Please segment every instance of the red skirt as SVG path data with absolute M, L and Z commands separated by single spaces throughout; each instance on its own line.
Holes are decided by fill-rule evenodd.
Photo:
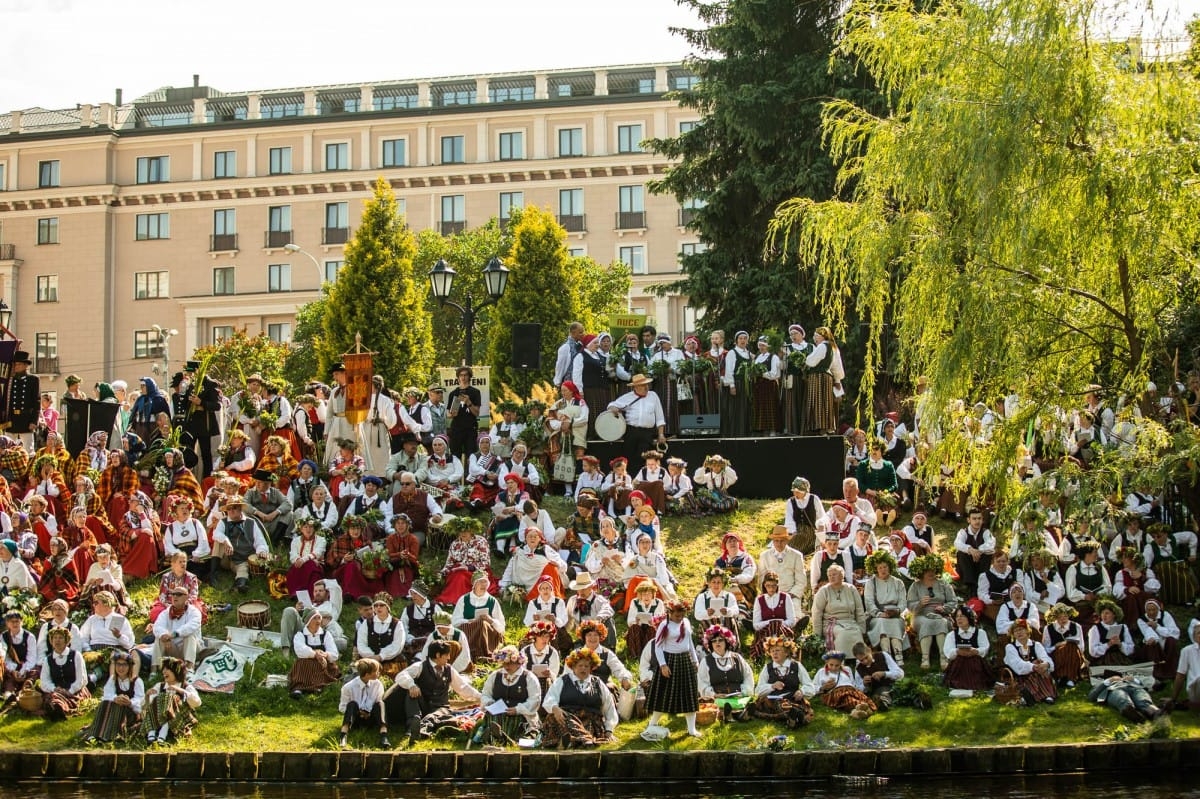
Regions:
M 152 534 L 145 531 L 138 531 L 131 541 L 129 548 L 122 556 L 121 563 L 124 575 L 136 579 L 145 579 L 156 573 L 158 569 L 158 551 L 156 543 Z
M 849 686 L 840 686 L 823 695 L 823 701 L 825 705 L 835 710 L 850 712 L 862 704 L 866 704 L 873 713 L 877 710 L 875 703 L 865 694 L 856 688 Z
M 291 566 L 287 573 L 287 589 L 290 596 L 295 596 L 301 591 L 308 591 L 310 595 L 315 582 L 324 578 L 324 569 L 318 562 L 309 560 L 297 565 Z
M 335 570 L 334 576 L 341 586 L 346 597 L 354 597 L 371 596 L 387 590 L 382 576 L 370 578 L 364 573 L 358 561 L 352 560 Z
M 469 502 L 480 501 L 490 506 L 495 503 L 496 498 L 499 493 L 499 486 L 493 485 L 489 486 L 481 482 L 477 482 L 473 484 L 469 497 Z
M 394 598 L 408 598 L 410 587 L 415 578 L 414 569 L 410 566 L 395 567 L 385 575 L 383 581 L 386 587 L 386 591 Z
M 1057 692 L 1053 681 L 1049 675 L 1032 672 L 1026 675 L 1015 676 L 1020 687 L 1028 692 L 1036 702 L 1042 702 L 1048 699 L 1057 699 Z
M 761 378 L 755 380 L 753 391 L 753 402 L 751 412 L 751 432 L 776 432 L 779 428 L 779 394 L 777 381 Z
M 453 606 L 460 598 L 471 590 L 471 572 L 465 569 L 456 569 L 447 575 L 442 592 L 434 599 L 438 603 Z M 488 569 L 489 579 L 490 577 L 489 594 L 498 595 L 498 585 L 494 576 Z
M 634 624 L 628 628 L 625 637 L 627 658 L 640 658 L 645 645 L 655 637 L 655 629 L 649 624 Z
M 1087 674 L 1088 665 L 1083 653 L 1076 643 L 1072 641 L 1065 641 L 1049 653 L 1054 664 L 1054 674 L 1056 678 L 1077 682 L 1084 678 Z

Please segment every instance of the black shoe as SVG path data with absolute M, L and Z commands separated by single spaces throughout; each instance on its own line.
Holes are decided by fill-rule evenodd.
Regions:
M 248 592 L 248 578 L 239 578 L 235 580 L 234 587 L 237 592 L 244 594 Z
M 293 690 L 290 695 L 293 700 L 298 700 L 302 698 L 303 693 L 299 690 Z
M 381 735 L 380 742 L 380 747 L 384 749 L 392 749 L 392 744 L 387 734 L 386 733 Z

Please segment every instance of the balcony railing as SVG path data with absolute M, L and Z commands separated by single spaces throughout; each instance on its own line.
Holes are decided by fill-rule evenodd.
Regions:
M 461 221 L 444 221 L 440 222 L 440 231 L 442 235 L 452 235 L 462 233 L 466 228 L 466 220 Z
M 0 244 L 0 260 L 15 260 L 15 245 L 11 243 L 6 244 Z
M 646 228 L 644 211 L 637 211 L 635 212 L 617 212 L 616 217 L 616 228 L 620 230 L 637 229 Z
M 586 232 L 586 219 L 585 215 L 580 214 L 578 215 L 557 215 L 558 223 L 568 232 Z
M 327 228 L 322 228 L 322 244 L 329 245 L 344 244 L 348 241 L 350 234 L 350 229 L 346 227 Z
M 695 208 L 688 208 L 680 208 L 678 215 L 679 221 L 678 225 L 681 227 L 687 227 L 693 223 L 699 209 Z
M 221 252 L 234 251 L 238 250 L 238 238 L 237 234 L 214 234 L 210 236 L 210 252 Z
M 60 374 L 59 357 L 45 357 L 39 356 L 35 358 L 34 371 L 37 374 Z
M 283 231 L 277 230 L 270 230 L 265 232 L 265 242 L 264 247 L 271 248 L 279 248 L 292 243 L 294 233 L 290 230 Z

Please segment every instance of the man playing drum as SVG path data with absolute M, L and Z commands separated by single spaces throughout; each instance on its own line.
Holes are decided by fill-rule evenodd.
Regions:
M 633 462 L 640 458 L 642 453 L 652 448 L 655 443 L 666 444 L 664 413 L 660 399 L 649 387 L 653 381 L 647 375 L 634 375 L 629 385 L 631 390 L 608 405 L 607 410 L 617 417 L 623 416 L 626 423 L 623 440 L 625 456 Z M 601 425 L 597 419 L 597 431 L 601 432 Z

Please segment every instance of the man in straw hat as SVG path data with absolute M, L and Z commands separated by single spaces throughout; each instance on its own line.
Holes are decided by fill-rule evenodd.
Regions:
M 596 592 L 596 584 L 589 572 L 581 571 L 577 577 L 568 584 L 569 589 L 575 593 L 567 602 L 568 631 L 575 634 L 584 622 L 590 620 L 599 622 L 605 626 L 608 632 L 605 643 L 610 649 L 616 646 L 616 634 L 613 619 L 614 612 L 612 606 L 608 600 Z
M 618 398 L 608 405 L 607 410 L 615 415 L 624 415 L 627 425 L 623 440 L 625 455 L 631 461 L 638 459 L 644 451 L 651 449 L 655 444 L 662 446 L 666 444 L 665 426 L 666 422 L 662 404 L 657 394 L 649 390 L 653 381 L 648 375 L 640 374 L 633 376 L 628 385 L 631 390 Z
M 775 525 L 768 537 L 768 546 L 760 555 L 758 561 L 758 575 L 764 575 L 770 571 L 777 574 L 780 592 L 791 595 L 798 608 L 808 586 L 808 577 L 803 554 L 789 545 L 791 536 L 786 525 Z
M 176 657 L 184 661 L 190 668 L 194 668 L 201 643 L 201 614 L 198 608 L 189 602 L 189 593 L 186 587 L 179 585 L 169 591 L 170 604 L 165 611 L 159 614 L 153 626 L 154 644 L 152 654 L 152 664 L 155 668 L 159 667 L 164 657 Z
M 270 554 L 268 539 L 260 523 L 254 519 L 245 517 L 246 502 L 243 498 L 235 496 L 226 499 L 223 505 L 225 515 L 213 532 L 214 554 L 221 558 L 222 565 L 235 572 L 235 589 L 241 593 L 248 591 L 250 557 L 268 558 Z

